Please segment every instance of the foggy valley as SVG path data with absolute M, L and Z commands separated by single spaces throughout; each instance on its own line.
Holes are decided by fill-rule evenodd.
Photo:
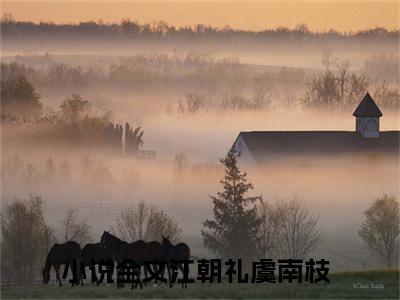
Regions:
M 117 230 L 116 220 L 127 207 L 135 208 L 143 201 L 164 211 L 176 221 L 182 231 L 182 238 L 190 244 L 193 254 L 200 257 L 211 257 L 201 238 L 202 223 L 213 214 L 213 203 L 210 197 L 220 191 L 224 169 L 218 159 L 225 157 L 241 131 L 355 131 L 355 122 L 352 113 L 368 90 L 383 113 L 380 125 L 380 131 L 400 130 L 400 115 L 398 31 L 367 33 L 351 36 L 332 33 L 319 34 L 306 31 L 305 36 L 285 38 L 295 34 L 294 30 L 261 38 L 248 32 L 218 31 L 215 36 L 226 35 L 226 43 L 206 32 L 200 37 L 193 33 L 191 38 L 154 36 L 150 39 L 127 41 L 128 33 L 118 38 L 93 36 L 93 40 L 84 40 L 90 33 L 78 33 L 79 39 L 65 37 L 58 39 L 56 25 L 33 44 L 27 37 L 30 31 L 20 24 L 11 22 L 3 33 L 1 77 L 5 81 L 23 75 L 34 88 L 41 105 L 40 113 L 33 116 L 2 116 L 1 139 L 2 186 L 1 190 L 2 206 L 11 203 L 14 198 L 28 199 L 30 194 L 40 196 L 44 203 L 43 211 L 49 226 L 58 229 L 67 209 L 77 209 L 78 218 L 87 219 L 92 240 L 96 242 L 104 230 Z M 344 154 L 335 156 L 321 153 L 313 156 L 272 157 L 264 168 L 247 168 L 248 178 L 255 188 L 250 194 L 263 196 L 264 202 L 274 203 L 295 197 L 306 201 L 312 212 L 319 216 L 319 224 L 323 230 L 321 244 L 312 255 L 329 259 L 332 271 L 357 270 L 379 266 L 379 260 L 368 253 L 357 233 L 365 211 L 375 199 L 387 194 L 399 198 L 399 156 L 362 155 Z M 84 101 L 84 109 L 69 120 L 61 107 L 66 99 Z M 128 144 L 119 133 L 127 134 L 126 123 L 130 125 L 134 147 L 128 151 Z M 333 82 L 342 82 L 338 94 L 323 84 L 334 77 Z M 326 104 L 315 101 L 331 91 L 335 95 L 331 103 Z M 113 137 L 114 146 L 108 146 L 108 136 Z M 55 237 L 61 238 L 61 232 L 56 231 Z

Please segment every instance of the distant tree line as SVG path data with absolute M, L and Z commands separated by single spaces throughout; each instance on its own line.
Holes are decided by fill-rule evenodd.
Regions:
M 301 40 L 305 39 L 309 41 L 328 40 L 350 40 L 365 41 L 370 39 L 383 40 L 392 40 L 398 38 L 399 31 L 395 30 L 391 31 L 383 28 L 377 28 L 347 33 L 341 33 L 332 29 L 324 32 L 314 32 L 309 30 L 306 24 L 299 24 L 294 28 L 280 27 L 258 31 L 254 31 L 233 29 L 228 26 L 219 28 L 208 25 L 199 24 L 191 26 L 184 26 L 178 27 L 170 25 L 163 21 L 141 24 L 134 20 L 128 18 L 122 19 L 120 23 L 109 23 L 90 21 L 86 21 L 73 24 L 57 24 L 49 22 L 44 22 L 36 23 L 28 21 L 17 21 L 9 14 L 5 14 L 1 20 L 2 34 L 2 38 L 20 38 L 27 37 L 35 39 L 42 39 L 46 38 L 82 40 L 93 39 L 132 40 L 142 39 L 147 40 L 197 40 L 201 39 L 228 40 L 240 38 L 244 38 L 261 41 L 273 39 L 292 40 Z
M 200 53 L 182 53 L 176 51 L 171 54 L 136 55 L 128 57 L 121 57 L 119 60 L 100 65 L 92 64 L 87 67 L 76 66 L 58 62 L 51 54 L 28 57 L 16 56 L 14 61 L 7 63 L 1 62 L 1 77 L 5 79 L 23 75 L 37 87 L 65 88 L 66 89 L 86 87 L 96 85 L 108 86 L 119 85 L 139 89 L 154 88 L 158 89 L 163 86 L 194 86 L 209 89 L 209 85 L 232 85 L 239 81 L 244 82 L 253 80 L 248 69 L 235 58 L 230 57 L 218 58 Z
M 7 93 L 11 91 L 11 86 L 17 86 L 18 82 L 15 78 L 25 77 L 31 83 L 40 89 L 61 90 L 78 90 L 94 86 L 111 87 L 118 86 L 136 91 L 143 90 L 159 91 L 165 93 L 165 88 L 176 88 L 186 94 L 174 103 L 167 103 L 166 113 L 193 114 L 209 109 L 230 110 L 256 110 L 268 108 L 275 100 L 277 105 L 287 108 L 301 106 L 308 109 L 347 112 L 354 108 L 368 89 L 381 108 L 392 110 L 398 110 L 400 106 L 400 93 L 398 87 L 399 78 L 396 69 L 399 64 L 399 57 L 395 55 L 383 55 L 372 56 L 366 60 L 363 68 L 357 71 L 351 69 L 349 62 L 325 61 L 326 70 L 312 78 L 302 69 L 283 68 L 278 72 L 265 71 L 258 74 L 234 58 L 215 59 L 214 57 L 197 53 L 182 53 L 176 52 L 172 54 L 139 55 L 121 59 L 106 66 L 91 65 L 85 68 L 59 63 L 50 55 L 31 57 L 16 57 L 16 61 L 1 64 L 2 87 L 5 88 L 4 97 L 8 97 Z M 44 68 L 29 66 L 42 63 Z M 26 80 L 19 83 L 27 85 Z M 31 93 L 30 97 L 39 97 Z

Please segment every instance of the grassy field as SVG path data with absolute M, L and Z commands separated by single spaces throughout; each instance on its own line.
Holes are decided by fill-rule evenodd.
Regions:
M 157 286 L 147 286 L 141 290 L 137 289 L 133 290 L 129 288 L 119 289 L 112 285 L 108 286 L 104 285 L 98 288 L 90 284 L 83 287 L 74 287 L 67 286 L 59 287 L 53 284 L 49 285 L 38 285 L 27 287 L 17 287 L 5 286 L 1 287 L 1 298 L 49 298 L 53 299 L 78 298 L 302 298 L 307 299 L 314 298 L 327 298 L 380 299 L 399 299 L 399 270 L 386 271 L 375 271 L 336 273 L 329 275 L 330 283 L 311 284 L 307 283 L 299 284 L 225 284 L 189 284 L 186 290 L 177 285 L 172 288 Z

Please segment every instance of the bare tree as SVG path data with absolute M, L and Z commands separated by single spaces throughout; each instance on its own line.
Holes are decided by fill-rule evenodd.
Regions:
M 53 180 L 55 177 L 56 168 L 54 162 L 52 158 L 50 156 L 50 158 L 46 160 L 45 164 L 45 168 L 44 175 L 47 181 L 48 180 Z
M 194 92 L 192 93 L 188 93 L 185 98 L 184 100 L 179 101 L 179 110 L 182 115 L 186 114 L 194 114 L 196 113 L 205 107 L 205 96 Z
M 162 236 L 167 236 L 174 243 L 178 241 L 181 237 L 182 232 L 177 223 L 172 217 L 168 215 L 162 210 L 157 209 L 153 207 L 150 211 L 147 222 L 145 237 L 146 241 L 156 240 L 160 240 Z
M 372 205 L 364 212 L 365 218 L 362 223 L 359 233 L 360 237 L 363 239 L 365 244 L 371 252 L 379 256 L 388 268 L 390 268 L 397 265 L 399 257 L 400 214 L 399 209 L 399 203 L 394 196 L 383 195 L 383 197 L 376 199 Z
M 304 259 L 320 244 L 321 240 L 322 229 L 318 225 L 319 217 L 312 213 L 306 202 L 305 202 L 294 197 L 292 199 L 279 202 L 276 205 L 278 228 L 277 244 L 279 253 L 288 257 L 296 259 Z
M 139 202 L 138 206 L 137 208 L 129 207 L 122 211 L 120 216 L 117 220 L 117 229 L 121 237 L 127 241 L 132 242 L 138 240 L 144 240 L 144 232 L 146 224 L 145 224 L 149 214 L 149 209 L 144 202 Z
M 326 69 L 323 75 L 313 80 L 311 87 L 306 92 L 304 98 L 304 104 L 307 108 L 319 110 L 328 110 L 347 111 L 355 106 L 366 92 L 368 85 L 368 81 L 365 76 L 351 71 L 350 66 L 348 62 L 335 64 L 336 68 L 334 69 Z
M 331 65 L 335 64 L 334 63 L 336 58 L 333 56 L 333 52 L 331 47 L 326 47 L 323 49 L 322 60 L 322 64 L 328 72 L 330 69 Z
M 277 240 L 279 231 L 278 228 L 279 222 L 277 210 L 274 206 L 266 202 L 262 202 L 258 209 L 259 214 L 261 222 L 259 226 L 259 231 L 258 250 L 260 257 L 273 257 L 277 248 Z
M 91 240 L 90 227 L 87 219 L 78 219 L 77 214 L 77 210 L 71 208 L 66 211 L 64 218 L 61 222 L 61 228 L 62 238 L 64 242 L 68 241 L 73 240 L 77 242 L 82 246 L 83 245 Z
M 117 220 L 117 231 L 122 238 L 129 242 L 140 240 L 150 241 L 153 240 L 161 240 L 162 235 L 169 236 L 170 240 L 174 242 L 179 241 L 181 234 L 181 230 L 175 220 L 171 216 L 167 215 L 164 211 L 151 206 L 146 205 L 144 202 L 140 202 L 137 208 L 129 207 L 122 211 L 120 216 Z
M 184 178 L 185 171 L 186 171 L 189 165 L 187 156 L 182 152 L 180 152 L 175 155 L 175 156 L 173 164 L 174 175 L 177 181 L 181 182 Z
M 45 256 L 50 246 L 54 240 L 53 230 L 46 224 L 43 216 L 42 201 L 40 197 L 31 194 L 28 200 L 19 199 L 15 198 L 11 203 L 5 205 L 1 212 L 1 274 L 3 279 L 16 280 L 20 282 L 28 282 L 33 280 L 36 272 L 42 264 Z

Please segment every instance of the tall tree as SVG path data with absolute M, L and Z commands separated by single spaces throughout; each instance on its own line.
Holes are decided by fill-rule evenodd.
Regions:
M 399 203 L 394 196 L 383 195 L 383 197 L 376 199 L 372 205 L 364 212 L 365 218 L 362 223 L 359 233 L 360 237 L 363 239 L 365 244 L 372 253 L 379 256 L 388 268 L 390 268 L 397 265 L 399 257 L 399 250 L 400 220 Z
M 259 232 L 258 249 L 260 257 L 272 257 L 276 253 L 279 248 L 279 242 L 278 238 L 279 232 L 279 216 L 278 211 L 275 206 L 270 204 L 267 202 L 263 202 L 259 207 L 258 211 L 261 221 L 259 228 Z
M 319 217 L 312 212 L 306 202 L 294 197 L 292 199 L 281 201 L 275 205 L 275 210 L 278 233 L 276 246 L 280 255 L 295 259 L 304 259 L 308 257 L 312 251 L 316 249 L 319 245 L 321 241 L 322 230 L 319 226 Z
M 1 80 L 1 98 L 0 96 L 2 111 L 3 114 L 9 114 L 28 118 L 33 117 L 39 115 L 42 109 L 42 105 L 40 101 L 39 102 L 40 97 L 30 82 L 23 76 L 19 76 L 3 80 Z
M 223 191 L 218 192 L 216 196 L 210 196 L 213 201 L 214 207 L 214 220 L 206 220 L 203 224 L 204 230 L 202 230 L 203 242 L 212 252 L 223 258 L 241 259 L 248 261 L 257 256 L 257 242 L 258 230 L 261 220 L 257 212 L 256 201 L 262 201 L 262 196 L 247 196 L 248 191 L 253 189 L 252 184 L 247 181 L 247 174 L 239 169 L 238 164 L 238 153 L 232 148 L 225 158 L 219 160 L 225 168 L 225 173 L 224 177 L 220 182 L 222 185 Z
M 3 279 L 15 280 L 21 282 L 28 282 L 34 280 L 35 274 L 42 265 L 44 259 L 50 246 L 54 240 L 53 230 L 46 224 L 43 214 L 43 207 L 41 198 L 31 194 L 28 200 L 16 199 L 15 197 L 12 202 L 5 204 L 1 212 L 1 274 Z
M 76 94 L 73 94 L 71 98 L 68 98 L 60 105 L 61 113 L 64 119 L 71 122 L 75 122 L 79 120 L 84 112 L 88 107 L 89 103 L 88 101 L 82 99 L 80 95 Z

